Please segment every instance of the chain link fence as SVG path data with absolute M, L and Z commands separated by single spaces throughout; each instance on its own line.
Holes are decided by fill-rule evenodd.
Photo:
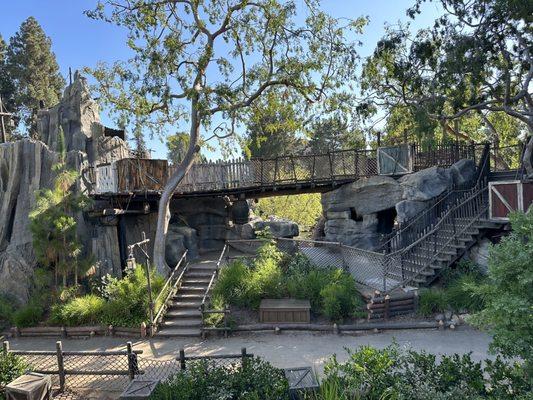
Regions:
M 78 392 L 122 392 L 133 379 L 165 381 L 194 365 L 201 364 L 202 368 L 210 369 L 215 368 L 225 368 L 234 369 L 253 356 L 243 348 L 240 354 L 222 354 L 202 356 L 186 355 L 182 348 L 177 358 L 166 360 L 161 360 L 142 357 L 142 351 L 134 351 L 128 342 L 126 351 L 101 351 L 95 352 L 83 351 L 62 351 L 61 342 L 58 342 L 56 351 L 39 351 L 11 350 L 8 342 L 4 342 L 3 351 L 16 355 L 22 359 L 31 371 L 52 376 L 52 386 L 61 391 L 59 398 L 65 399 L 84 398 L 77 395 Z

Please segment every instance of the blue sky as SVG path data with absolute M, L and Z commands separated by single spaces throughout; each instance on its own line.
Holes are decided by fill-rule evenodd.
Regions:
M 23 21 L 30 16 L 34 16 L 43 27 L 46 33 L 52 40 L 52 45 L 63 75 L 67 78 L 69 66 L 73 70 L 95 66 L 98 61 L 112 62 L 118 60 L 126 60 L 129 54 L 125 42 L 125 32 L 119 28 L 100 21 L 91 20 L 84 15 L 83 11 L 94 7 L 97 0 L 0 0 L 2 15 L 0 19 L 0 33 L 6 41 L 16 32 Z M 415 0 L 323 0 L 323 6 L 332 16 L 355 18 L 359 16 L 367 16 L 371 19 L 362 36 L 363 45 L 360 50 L 361 57 L 369 55 L 384 32 L 385 23 L 395 24 L 399 21 L 406 22 L 405 10 L 413 4 Z M 413 29 L 429 26 L 440 13 L 438 6 L 434 3 L 425 4 L 422 15 L 411 24 Z M 166 146 L 158 139 L 149 140 L 148 146 L 152 151 L 153 158 L 166 158 Z M 113 126 L 112 122 L 103 110 L 102 119 L 105 124 Z M 219 153 L 215 151 L 210 157 L 216 157 Z

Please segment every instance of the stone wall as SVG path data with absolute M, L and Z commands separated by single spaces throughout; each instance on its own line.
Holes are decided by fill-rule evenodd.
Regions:
M 476 177 L 476 166 L 472 160 L 461 160 L 449 168 L 432 167 L 418 172 L 406 175 L 397 180 L 384 176 L 375 176 L 346 185 L 322 195 L 322 202 L 325 220 L 324 227 L 324 239 L 328 241 L 340 242 L 344 244 L 365 249 L 373 250 L 379 247 L 385 235 L 390 232 L 395 223 L 403 223 L 414 217 L 428 208 L 430 201 L 451 187 L 465 185 Z

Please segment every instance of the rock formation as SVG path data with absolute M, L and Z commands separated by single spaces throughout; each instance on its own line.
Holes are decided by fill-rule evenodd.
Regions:
M 471 183 L 476 175 L 476 166 L 472 160 L 460 160 L 449 168 L 432 167 L 404 176 L 397 180 L 384 176 L 377 176 L 344 185 L 339 188 L 321 195 L 325 220 L 324 229 L 324 239 L 356 247 L 373 250 L 378 248 L 382 239 L 390 232 L 396 223 L 404 223 L 427 209 L 430 201 L 452 187 L 460 187 Z
M 93 163 L 115 160 L 129 155 L 128 145 L 121 138 L 105 136 L 105 129 L 100 122 L 97 105 L 90 97 L 87 81 L 77 73 L 74 82 L 65 89 L 64 96 L 59 104 L 49 110 L 40 110 L 38 125 L 41 141 L 26 139 L 0 144 L 0 294 L 6 294 L 13 297 L 19 302 L 24 302 L 28 299 L 33 272 L 36 266 L 29 223 L 29 213 L 35 204 L 35 193 L 39 190 L 52 187 L 54 178 L 53 167 L 59 160 L 59 126 L 62 127 L 67 154 L 66 161 L 68 167 L 81 173 L 76 190 L 86 192 L 91 183 L 88 166 Z M 86 253 L 93 253 L 107 265 L 106 269 L 112 272 L 120 271 L 120 260 L 115 257 L 116 253 L 112 229 L 89 221 L 81 213 L 77 216 L 78 232 Z

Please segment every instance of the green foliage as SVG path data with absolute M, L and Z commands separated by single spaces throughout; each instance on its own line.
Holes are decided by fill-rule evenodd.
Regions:
M 249 267 L 241 260 L 236 260 L 221 269 L 219 276 L 213 289 L 213 298 L 223 299 L 228 304 L 233 304 L 239 306 L 246 306 L 247 285 L 249 280 L 250 272 Z
M 56 289 L 58 285 L 58 275 L 61 274 L 63 278 L 63 286 L 67 286 L 67 278 L 73 275 L 73 284 L 78 285 L 78 278 L 90 265 L 90 259 L 86 263 L 81 260 L 82 245 L 77 235 L 75 213 L 83 210 L 89 203 L 88 197 L 82 194 L 76 193 L 74 188 L 78 173 L 73 170 L 68 170 L 62 162 L 53 166 L 57 174 L 54 180 L 53 189 L 44 189 L 36 193 L 36 205 L 30 213 L 30 229 L 32 233 L 33 245 L 38 260 L 42 267 L 54 269 Z
M 377 349 L 367 346 L 363 346 L 355 351 L 348 350 L 348 361 L 340 363 L 334 355 L 325 365 L 325 376 L 321 385 L 322 389 L 316 400 L 327 400 L 331 399 L 348 400 L 356 399 L 367 400 L 395 399 L 400 400 L 416 400 L 439 399 L 445 400 L 464 399 L 478 400 L 483 399 L 499 400 L 526 399 L 531 391 L 531 382 L 524 367 L 517 363 L 504 363 L 500 357 L 495 360 L 486 360 L 482 363 L 473 361 L 470 354 L 441 355 L 438 362 L 436 356 L 425 352 L 407 351 L 400 351 L 397 346 L 390 346 L 384 349 Z
M 74 298 L 68 301 L 64 304 L 57 304 L 52 307 L 49 322 L 56 325 L 75 326 L 97 324 L 102 320 L 105 312 L 106 302 L 103 298 L 91 294 L 85 296 Z
M 321 195 L 316 193 L 304 194 L 285 196 L 277 196 L 260 199 L 255 208 L 257 215 L 266 217 L 273 215 L 296 222 L 301 227 L 310 227 L 314 226 L 317 220 L 322 214 Z
M 308 258 L 301 254 L 297 254 L 293 256 L 284 256 L 271 242 L 267 242 L 259 249 L 257 257 L 249 264 L 242 260 L 237 260 L 222 268 L 219 278 L 214 286 L 212 303 L 217 303 L 220 310 L 225 305 L 232 305 L 257 309 L 262 298 L 282 298 L 287 297 L 299 299 L 309 299 L 311 304 L 311 311 L 316 314 L 321 313 L 332 319 L 337 320 L 352 316 L 362 304 L 362 300 L 356 289 L 354 278 L 340 269 L 330 268 L 319 268 L 312 265 Z
M 8 296 L 4 295 L 0 295 L 0 327 L 5 327 L 12 323 L 12 318 L 15 311 L 15 303 L 13 299 Z
M 513 213 L 510 218 L 513 231 L 497 245 L 491 248 L 489 259 L 489 272 L 487 282 L 475 289 L 477 294 L 485 298 L 485 307 L 471 320 L 478 326 L 488 328 L 493 335 L 492 348 L 498 350 L 504 355 L 512 357 L 521 357 L 529 363 L 530 371 L 533 371 L 533 334 L 533 293 L 532 289 L 533 283 L 533 211 L 526 213 Z
M 346 272 L 339 269 L 330 274 L 330 283 L 321 290 L 320 294 L 322 298 L 323 313 L 332 320 L 337 321 L 354 315 L 357 308 L 362 302 L 356 288 L 354 279 Z
M 288 399 L 288 383 L 284 376 L 283 371 L 258 358 L 245 360 L 244 365 L 236 364 L 230 367 L 218 366 L 207 361 L 189 362 L 186 370 L 179 373 L 169 380 L 160 384 L 151 398 L 155 400 L 217 400 L 221 399 L 234 400 L 279 400 Z
M 309 147 L 314 154 L 324 154 L 331 151 L 346 149 L 365 149 L 365 137 L 362 131 L 353 126 L 349 126 L 349 123 L 344 113 L 339 113 L 326 118 L 314 121 L 309 130 L 308 134 L 310 137 Z
M 47 37 L 42 28 L 34 17 L 30 17 L 21 24 L 19 31 L 10 39 L 6 57 L 6 71 L 11 80 L 17 83 L 12 97 L 13 110 L 20 114 L 25 125 L 29 130 L 30 136 L 35 137 L 37 132 L 36 124 L 40 101 L 44 101 L 46 107 L 51 107 L 59 101 L 65 82 L 60 74 L 58 65 L 54 54 L 51 50 L 51 39 Z
M 419 306 L 418 311 L 421 315 L 425 316 L 429 316 L 435 313 L 444 312 L 446 309 L 446 301 L 443 289 L 435 288 L 425 289 L 420 290 L 419 295 Z
M 35 326 L 41 322 L 43 318 L 44 312 L 43 306 L 39 304 L 34 301 L 18 309 L 13 315 L 12 320 L 15 325 L 20 328 L 30 327 Z
M 127 271 L 125 277 L 121 279 L 114 278 L 108 279 L 105 291 L 108 297 L 104 297 L 100 294 L 91 294 L 80 297 L 68 298 L 65 303 L 53 305 L 49 323 L 70 326 L 89 324 L 99 324 L 126 327 L 137 327 L 142 322 L 146 322 L 148 318 L 149 302 L 147 290 L 147 281 L 144 267 L 138 264 L 134 269 Z M 164 278 L 151 269 L 152 294 L 155 299 L 164 284 Z
M 10 383 L 17 378 L 25 373 L 29 368 L 22 358 L 10 353 L 6 353 L 2 351 L 0 354 L 0 400 L 5 399 L 3 391 L 6 385 Z

